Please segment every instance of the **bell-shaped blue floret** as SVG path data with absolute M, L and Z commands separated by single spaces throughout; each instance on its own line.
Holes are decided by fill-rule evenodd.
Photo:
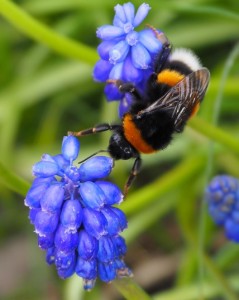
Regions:
M 76 255 L 75 251 L 67 252 L 59 251 L 59 250 L 55 252 L 55 264 L 57 268 L 66 269 L 70 268 L 70 266 L 76 262 Z
M 79 256 L 83 258 L 85 260 L 90 260 L 97 257 L 96 256 L 98 251 L 99 245 L 98 245 L 99 243 L 97 239 L 91 235 L 86 232 L 85 230 L 81 230 L 79 233 L 79 239 L 78 252 Z
M 28 192 L 25 199 L 25 205 L 31 208 L 40 208 L 41 206 L 40 201 L 41 203 L 41 200 L 45 194 L 48 188 L 49 184 L 47 183 L 40 183 L 32 186 Z
M 77 232 L 77 231 L 81 225 L 83 216 L 83 213 L 81 205 L 79 201 L 80 200 L 66 200 L 63 206 L 60 217 L 61 223 L 65 230 L 69 232 Z
M 74 232 L 74 233 L 67 231 L 65 227 L 63 225 L 59 225 L 56 232 L 54 242 L 57 249 L 57 250 L 65 252 L 70 252 L 76 249 L 78 245 L 79 238 L 78 236 L 78 232 Z
M 62 147 L 62 154 L 65 159 L 71 162 L 75 160 L 78 156 L 80 147 L 79 139 L 73 136 L 66 136 L 63 138 Z
M 107 177 L 110 173 L 112 169 L 113 165 L 113 159 L 109 157 L 103 156 L 97 156 L 90 158 L 85 162 L 80 165 L 79 170 L 80 177 L 81 181 L 93 181 L 102 178 Z
M 106 234 L 106 229 L 107 223 L 106 219 L 103 214 L 99 211 L 94 210 L 89 208 L 84 208 L 83 211 L 83 221 L 84 227 L 87 232 L 87 233 L 91 235 L 97 239 L 101 238 L 102 236 Z
M 48 250 L 46 249 L 50 248 L 54 246 L 54 233 L 50 233 L 43 236 L 38 236 L 38 246 L 43 250 Z
M 116 237 L 112 237 L 112 240 L 115 246 L 116 251 L 117 253 L 117 257 L 121 257 L 125 255 L 127 251 L 127 248 L 124 238 L 120 236 L 114 236 Z
M 44 211 L 39 211 L 36 216 L 34 221 L 35 229 L 36 233 L 41 236 L 44 236 L 54 232 L 55 231 L 58 224 L 59 217 L 58 214 L 55 214 Z
M 48 161 L 40 161 L 33 166 L 32 171 L 34 176 L 47 177 L 49 177 L 57 175 L 59 172 L 60 171 L 58 166 L 56 162 Z
M 119 204 L 123 201 L 123 197 L 124 197 L 121 191 L 118 186 L 110 182 L 106 181 L 97 181 L 95 184 L 99 186 L 103 191 L 106 198 L 105 200 L 107 205 L 110 205 Z
M 42 196 L 41 201 L 40 200 L 42 210 L 45 211 L 53 213 L 58 213 L 61 208 L 64 198 L 64 190 L 63 185 L 58 183 L 59 184 L 56 184 L 49 186 L 44 195 Z
M 114 242 L 113 244 L 111 237 L 106 236 L 99 238 L 99 247 L 97 255 L 98 260 L 102 262 L 109 262 L 115 259 L 116 255 Z
M 107 263 L 99 262 L 98 265 L 98 270 L 99 276 L 102 281 L 109 282 L 115 279 L 116 277 L 116 271 L 114 263 L 112 262 Z
M 97 266 L 96 259 L 86 260 L 83 259 L 79 256 L 77 260 L 77 262 L 75 270 L 76 274 L 81 277 L 89 280 L 90 279 L 95 279 L 97 276 Z
M 79 192 L 82 199 L 81 201 L 85 207 L 91 208 L 94 209 L 99 209 L 103 207 L 105 203 L 106 199 L 106 197 L 104 193 L 100 187 L 96 184 L 94 182 L 88 181 L 86 182 L 85 182 L 80 185 Z

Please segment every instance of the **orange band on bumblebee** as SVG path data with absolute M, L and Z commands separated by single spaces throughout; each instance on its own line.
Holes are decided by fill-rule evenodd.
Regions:
M 170 86 L 174 86 L 184 78 L 184 75 L 174 70 L 166 69 L 162 70 L 157 76 L 157 82 L 159 83 L 166 84 Z
M 126 114 L 123 119 L 123 122 L 124 134 L 127 140 L 135 149 L 141 153 L 146 153 L 144 154 L 155 152 L 156 150 L 145 141 L 144 140 L 139 129 L 136 126 L 132 119 L 132 115 L 130 114 Z

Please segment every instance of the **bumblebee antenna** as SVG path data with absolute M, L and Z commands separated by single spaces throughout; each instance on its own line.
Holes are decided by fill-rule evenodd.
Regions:
M 82 160 L 78 162 L 78 164 L 82 163 L 94 156 L 100 153 L 109 153 L 109 151 L 107 150 L 100 150 L 94 153 Z

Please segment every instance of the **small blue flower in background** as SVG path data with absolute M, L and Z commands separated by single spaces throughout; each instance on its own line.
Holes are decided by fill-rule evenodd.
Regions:
M 211 216 L 217 225 L 223 225 L 225 229 L 226 237 L 235 242 L 239 242 L 239 180 L 233 177 L 226 175 L 221 175 L 213 178 L 206 190 L 205 196 L 208 204 L 209 212 Z
M 154 32 L 150 29 L 146 29 L 136 32 L 135 29 L 146 17 L 150 9 L 149 5 L 144 3 L 140 5 L 136 13 L 135 13 L 134 5 L 131 2 L 121 5 L 119 4 L 115 6 L 115 16 L 113 21 L 113 25 L 104 25 L 99 28 L 96 33 L 98 38 L 102 39 L 101 43 L 98 47 L 98 52 L 100 59 L 96 64 L 94 70 L 94 79 L 98 81 L 105 82 L 109 79 L 120 79 L 124 81 L 134 83 L 139 90 L 143 92 L 145 84 L 152 71 L 155 55 L 159 55 L 162 48 L 162 44 L 156 37 Z M 105 93 L 108 100 L 122 100 L 120 104 L 119 111 L 121 117 L 129 108 L 131 102 L 129 99 L 125 99 L 125 95 L 119 92 L 116 86 L 109 82 L 105 87 Z
M 91 290 L 94 286 L 97 277 L 106 282 L 110 282 L 117 277 L 130 276 L 131 272 L 124 262 L 123 258 L 127 250 L 124 239 L 119 235 L 127 226 L 126 216 L 119 208 L 112 206 L 122 202 L 123 196 L 117 185 L 101 179 L 110 175 L 113 165 L 112 158 L 104 156 L 97 156 L 90 158 L 78 167 L 74 166 L 73 162 L 78 156 L 80 145 L 78 139 L 72 136 L 68 136 L 63 138 L 62 149 L 62 154 L 52 156 L 47 154 L 43 155 L 41 161 L 33 165 L 33 173 L 36 177 L 26 196 L 25 203 L 30 209 L 29 216 L 30 222 L 34 225 L 39 247 L 46 251 L 46 260 L 48 264 L 55 264 L 60 277 L 64 279 L 75 273 L 83 279 L 85 290 Z

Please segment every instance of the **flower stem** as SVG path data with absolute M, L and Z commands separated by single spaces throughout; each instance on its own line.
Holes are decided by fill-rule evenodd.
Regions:
M 27 35 L 35 40 L 40 42 L 46 45 L 62 55 L 75 59 L 84 61 L 92 65 L 97 61 L 97 55 L 95 50 L 90 47 L 65 37 L 58 34 L 47 26 L 38 21 L 28 14 L 14 3 L 10 1 L 6 0 L 0 0 L 0 13 L 4 17 L 14 26 Z
M 137 285 L 135 281 L 131 278 L 123 278 L 114 281 L 114 284 L 119 291 L 125 298 L 125 299 L 132 300 L 149 300 L 151 299 L 148 294 L 145 293 L 139 285 Z

